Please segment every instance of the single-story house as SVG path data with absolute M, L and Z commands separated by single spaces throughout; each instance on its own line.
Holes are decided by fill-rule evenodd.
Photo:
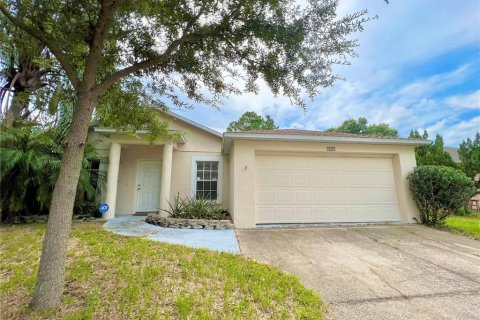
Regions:
M 456 163 L 460 163 L 461 161 L 460 157 L 458 153 L 458 148 L 452 147 L 444 147 L 444 152 L 446 152 L 451 156 L 452 160 Z
M 159 115 L 169 122 L 169 130 L 183 132 L 183 138 L 176 141 L 164 140 L 150 144 L 139 131 L 135 137 L 107 128 L 93 127 L 89 134 L 89 141 L 103 155 L 110 160 L 99 169 L 107 172 L 107 183 L 101 199 L 110 206 L 105 218 L 110 219 L 116 216 L 150 212 L 159 212 L 165 216 L 169 203 L 178 194 L 182 197 L 196 196 L 207 197 L 222 204 L 230 213 L 237 228 L 252 228 L 264 224 L 311 223 L 372 223 L 393 222 L 414 223 L 418 217 L 418 210 L 409 191 L 407 175 L 416 165 L 414 147 L 431 142 L 425 140 L 357 135 L 328 132 L 287 129 L 226 133 L 222 134 L 179 115 L 170 112 Z

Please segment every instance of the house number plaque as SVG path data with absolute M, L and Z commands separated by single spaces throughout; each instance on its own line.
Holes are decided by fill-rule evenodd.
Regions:
M 331 151 L 332 152 L 336 151 L 336 150 L 335 146 L 327 146 L 326 149 L 327 151 Z

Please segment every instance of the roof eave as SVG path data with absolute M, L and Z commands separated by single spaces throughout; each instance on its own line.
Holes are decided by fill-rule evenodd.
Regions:
M 285 141 L 308 142 L 324 142 L 347 143 L 377 144 L 400 145 L 415 146 L 428 145 L 432 142 L 430 140 L 416 139 L 404 139 L 361 137 L 345 137 L 323 136 L 286 135 L 264 134 L 238 133 L 223 133 L 224 140 L 223 153 L 229 153 L 233 140 L 251 140 L 274 141 Z
M 104 127 L 91 127 L 91 130 L 96 133 L 109 137 L 111 135 L 116 135 L 114 134 L 123 135 L 127 135 L 132 134 L 126 132 L 120 131 L 114 128 Z M 148 130 L 136 130 L 134 134 L 138 136 L 144 136 L 148 134 Z M 182 134 L 177 142 L 182 144 L 186 142 L 185 138 Z M 179 132 L 176 130 L 168 130 L 171 132 Z
M 219 132 L 201 124 L 184 117 L 175 113 L 171 111 L 167 111 L 167 114 L 173 118 L 174 118 L 178 119 L 195 127 L 199 129 L 209 133 L 219 138 L 223 137 L 222 133 Z

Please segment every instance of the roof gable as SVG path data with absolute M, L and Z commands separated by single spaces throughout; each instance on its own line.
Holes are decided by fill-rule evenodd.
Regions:
M 192 126 L 203 131 L 212 135 L 218 138 L 222 138 L 223 137 L 222 133 L 219 132 L 201 124 L 182 116 L 170 111 L 166 111 L 168 112 L 160 112 L 160 117 L 165 116 L 168 118 L 178 121 L 182 122 L 190 126 Z

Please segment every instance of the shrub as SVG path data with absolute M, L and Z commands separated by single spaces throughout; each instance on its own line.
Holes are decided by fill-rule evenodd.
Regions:
M 12 128 L 0 127 L 0 191 L 0 222 L 13 222 L 17 216 L 48 214 L 54 186 L 58 177 L 60 165 L 63 154 L 63 149 L 61 143 L 63 139 L 63 134 L 59 128 L 51 128 L 43 129 L 32 125 L 19 128 Z M 79 214 L 95 214 L 100 199 L 98 189 L 106 179 L 105 175 L 97 170 L 93 170 L 92 165 L 95 161 L 98 165 L 102 160 L 91 145 L 86 146 L 80 175 L 77 187 L 77 195 L 75 200 L 74 213 Z
M 175 197 L 173 202 L 168 202 L 169 206 L 169 209 L 162 210 L 169 214 L 169 216 L 173 217 L 177 217 L 183 213 L 187 199 L 181 199 L 178 193 Z
M 465 175 L 461 170 L 443 166 L 433 166 L 427 165 L 417 167 L 409 174 L 408 178 L 413 197 L 416 202 L 422 217 L 422 222 L 428 224 L 442 224 L 446 217 L 458 211 L 466 205 L 471 197 L 476 192 L 473 180 Z
M 221 205 L 211 200 L 200 198 L 193 198 L 195 197 L 181 199 L 178 193 L 171 204 L 169 201 L 169 209 L 165 210 L 172 218 L 191 219 L 199 219 L 218 220 L 225 219 L 227 212 L 223 209 Z

